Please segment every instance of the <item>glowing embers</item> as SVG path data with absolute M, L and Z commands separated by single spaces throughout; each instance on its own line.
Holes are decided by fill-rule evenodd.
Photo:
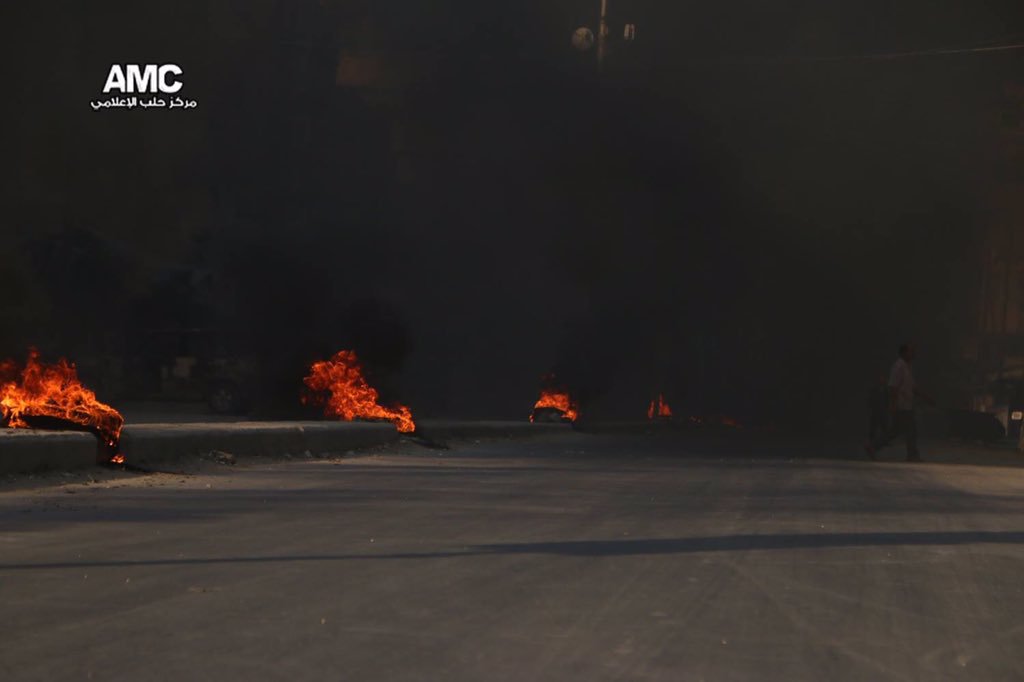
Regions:
M 124 421 L 122 415 L 110 406 L 98 401 L 94 393 L 80 382 L 74 365 L 63 358 L 53 365 L 40 362 L 38 350 L 30 349 L 26 363 L 23 367 L 10 360 L 0 362 L 0 422 L 11 428 L 60 427 L 76 426 L 94 433 L 115 453 Z M 120 454 L 113 454 L 110 462 L 119 463 L 124 461 Z
M 530 422 L 575 422 L 579 415 L 579 409 L 577 403 L 566 388 L 557 384 L 554 375 L 549 374 L 543 377 L 543 385 L 530 417 Z
M 380 406 L 378 392 L 366 382 L 356 355 L 353 351 L 343 350 L 336 353 L 330 360 L 314 362 L 308 376 L 304 378 L 304 385 L 316 394 L 314 400 L 324 402 L 324 415 L 350 421 L 359 419 L 368 420 L 385 420 L 394 423 L 400 432 L 411 433 L 416 428 L 409 408 L 403 405 Z
M 663 395 L 659 394 L 656 400 L 652 400 L 649 405 L 647 412 L 648 419 L 652 420 L 657 418 L 660 419 L 671 419 L 673 415 L 672 411 L 669 405 L 664 399 Z

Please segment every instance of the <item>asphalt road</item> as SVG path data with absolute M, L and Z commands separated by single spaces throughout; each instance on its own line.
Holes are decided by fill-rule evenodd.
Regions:
M 209 463 L 189 475 L 105 475 L 97 482 L 58 478 L 8 481 L 0 492 L 0 680 L 383 680 L 505 681 L 570 680 L 1024 680 L 1024 469 L 1011 465 L 868 463 L 833 448 L 666 437 L 569 434 L 548 439 L 477 444 L 446 452 L 411 449 L 333 461 L 277 461 L 231 467 Z

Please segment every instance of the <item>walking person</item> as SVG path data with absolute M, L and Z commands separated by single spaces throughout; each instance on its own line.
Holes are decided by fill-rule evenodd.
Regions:
M 865 447 L 868 456 L 873 460 L 878 451 L 885 447 L 896 437 L 903 437 L 906 441 L 907 461 L 916 462 L 921 461 L 917 443 L 917 424 L 915 410 L 915 399 L 919 398 L 930 404 L 934 404 L 933 400 L 917 386 L 913 375 L 912 366 L 916 353 L 916 347 L 908 343 L 900 346 L 898 359 L 894 363 L 890 372 L 888 383 L 889 428 L 880 435 L 873 438 Z

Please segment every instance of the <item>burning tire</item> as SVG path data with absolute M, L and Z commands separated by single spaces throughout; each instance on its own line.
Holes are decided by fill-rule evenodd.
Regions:
M 379 403 L 379 393 L 364 379 L 361 366 L 355 352 L 351 350 L 343 350 L 336 353 L 330 360 L 314 362 L 303 381 L 310 394 L 303 397 L 303 401 L 323 404 L 325 416 L 351 421 L 355 420 L 388 421 L 394 423 L 398 431 L 406 434 L 415 432 L 416 428 L 410 409 L 406 406 L 399 404 L 384 406 Z
M 539 398 L 536 402 L 529 418 L 530 422 L 553 422 L 574 423 L 578 417 L 579 411 L 576 402 L 566 387 L 557 384 L 554 374 L 546 374 L 542 379 L 544 385 L 541 389 Z
M 531 414 L 530 421 L 534 423 L 572 423 L 573 419 L 569 418 L 564 411 L 551 407 L 543 407 L 539 408 L 535 408 Z

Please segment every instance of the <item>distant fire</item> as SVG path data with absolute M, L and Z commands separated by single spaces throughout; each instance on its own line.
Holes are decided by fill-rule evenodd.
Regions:
M 116 449 L 124 419 L 114 408 L 98 401 L 94 393 L 79 382 L 75 365 L 62 358 L 52 365 L 40 362 L 38 350 L 31 349 L 24 367 L 20 367 L 12 360 L 0 362 L 0 421 L 10 428 L 28 428 L 42 420 L 57 420 L 75 424 L 95 432 L 109 447 Z M 123 457 L 115 454 L 111 462 L 123 462 Z
M 664 399 L 662 394 L 659 394 L 656 401 L 652 400 L 649 405 L 647 413 L 648 419 L 661 418 L 671 418 L 673 415 L 670 407 Z
M 400 432 L 407 433 L 415 431 L 415 425 L 409 408 L 402 405 L 387 407 L 379 405 L 379 393 L 366 382 L 356 355 L 353 351 L 344 350 L 338 352 L 330 360 L 314 362 L 308 376 L 304 378 L 304 385 L 313 392 L 327 393 L 324 410 L 326 416 L 351 421 L 358 419 L 377 420 L 386 420 L 394 423 Z
M 534 406 L 533 411 L 530 416 L 530 421 L 534 422 L 540 410 L 556 410 L 562 419 L 575 422 L 579 413 L 577 404 L 568 391 L 562 387 L 555 386 L 555 380 L 553 375 L 546 375 L 544 380 L 547 387 L 542 388 L 539 397 Z

